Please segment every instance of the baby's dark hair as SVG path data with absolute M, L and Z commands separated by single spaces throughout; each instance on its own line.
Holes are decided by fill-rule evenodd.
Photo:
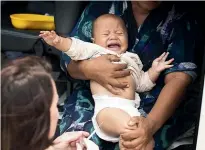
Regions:
M 92 37 L 94 37 L 96 23 L 101 19 L 104 18 L 109 18 L 107 17 L 112 18 L 118 20 L 122 23 L 122 26 L 125 31 L 127 31 L 125 24 L 121 17 L 118 16 L 113 14 L 106 14 L 102 15 L 97 18 L 93 21 L 92 28 Z

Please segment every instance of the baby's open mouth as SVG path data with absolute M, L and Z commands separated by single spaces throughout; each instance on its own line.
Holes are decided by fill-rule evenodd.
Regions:
M 111 43 L 113 44 L 108 44 L 108 46 L 107 46 L 109 50 L 117 51 L 120 50 L 121 46 L 120 44 L 116 43 Z

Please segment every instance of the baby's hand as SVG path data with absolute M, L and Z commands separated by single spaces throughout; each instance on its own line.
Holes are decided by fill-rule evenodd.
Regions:
M 174 58 L 171 59 L 167 61 L 166 60 L 169 54 L 169 52 L 166 53 L 165 51 L 161 56 L 157 58 L 153 61 L 152 66 L 153 70 L 154 70 L 158 73 L 159 73 L 166 69 L 173 67 L 173 65 L 169 65 L 174 61 Z
M 54 32 L 56 31 L 40 31 L 40 32 L 39 36 L 43 38 L 46 43 L 52 46 L 56 46 L 57 44 L 61 43 L 61 39 L 63 39 Z

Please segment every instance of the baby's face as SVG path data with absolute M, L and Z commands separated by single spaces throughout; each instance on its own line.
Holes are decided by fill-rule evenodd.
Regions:
M 124 29 L 121 21 L 115 18 L 109 17 L 105 17 L 107 18 L 102 18 L 95 23 L 94 38 L 94 43 L 110 50 L 114 51 L 119 54 L 123 53 L 127 50 L 128 46 L 128 39 L 126 30 Z

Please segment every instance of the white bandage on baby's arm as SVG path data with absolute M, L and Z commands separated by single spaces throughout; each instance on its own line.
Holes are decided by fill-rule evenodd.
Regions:
M 140 77 L 139 82 L 136 86 L 136 90 L 137 92 L 141 92 L 150 91 L 156 84 L 152 82 L 149 76 L 148 72 L 141 71 L 140 74 L 141 74 Z
M 83 41 L 72 37 L 72 42 L 71 46 L 69 50 L 65 52 L 69 57 L 71 57 L 72 60 L 83 60 L 91 58 L 102 53 L 103 54 L 106 49 L 102 47 L 92 43 L 86 42 Z

